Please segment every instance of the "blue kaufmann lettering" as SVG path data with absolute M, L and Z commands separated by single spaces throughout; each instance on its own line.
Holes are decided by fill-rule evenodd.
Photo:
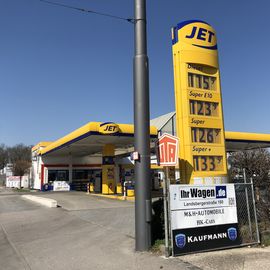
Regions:
M 204 28 L 198 28 L 195 26 L 194 26 L 191 31 L 190 35 L 186 35 L 186 38 L 192 39 L 195 38 L 199 40 L 207 41 L 207 42 L 211 43 L 212 39 L 215 34 L 215 33 Z

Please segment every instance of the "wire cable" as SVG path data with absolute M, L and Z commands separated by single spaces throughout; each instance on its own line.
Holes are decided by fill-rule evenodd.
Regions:
M 59 6 L 75 10 L 83 12 L 90 13 L 102 16 L 104 16 L 120 20 L 123 20 L 128 22 L 134 24 L 136 20 L 132 18 L 126 18 L 113 15 L 96 11 L 92 10 L 90 10 L 83 8 L 76 7 L 59 3 L 45 0 L 40 0 L 40 2 L 42 2 L 53 5 L 58 6 Z

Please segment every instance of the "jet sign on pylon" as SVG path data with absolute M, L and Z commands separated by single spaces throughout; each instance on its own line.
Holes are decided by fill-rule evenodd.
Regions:
M 159 164 L 162 166 L 176 166 L 178 163 L 178 138 L 169 134 L 165 133 L 160 137 L 158 142 L 159 158 Z

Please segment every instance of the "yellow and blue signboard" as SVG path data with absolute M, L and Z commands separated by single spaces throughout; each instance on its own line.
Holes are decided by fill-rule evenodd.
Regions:
M 106 123 L 101 123 L 99 127 L 99 132 L 103 134 L 114 134 L 119 132 L 119 127 L 116 123 L 110 122 L 104 122 Z
M 180 23 L 172 29 L 172 33 L 174 72 L 176 111 L 177 133 L 180 140 L 180 149 L 179 154 L 181 179 L 183 179 L 183 183 L 195 184 L 206 183 L 217 183 L 226 182 L 227 172 L 222 103 L 220 84 L 220 77 L 218 61 L 217 40 L 215 31 L 208 23 L 197 20 L 192 20 Z

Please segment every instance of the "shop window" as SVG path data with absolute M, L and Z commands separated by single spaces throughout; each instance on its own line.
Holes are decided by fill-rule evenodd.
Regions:
M 49 170 L 48 173 L 48 179 L 49 183 L 51 181 L 68 181 L 69 179 L 69 171 L 67 170 Z
M 90 179 L 92 175 L 93 171 L 94 170 L 73 170 L 73 179 Z

